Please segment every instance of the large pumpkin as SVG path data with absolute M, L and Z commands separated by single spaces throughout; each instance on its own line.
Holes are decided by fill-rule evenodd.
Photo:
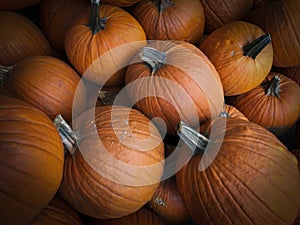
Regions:
M 85 77 L 88 80 L 101 85 L 120 85 L 124 83 L 124 76 L 125 68 L 128 64 L 131 58 L 138 50 L 142 46 L 146 45 L 146 37 L 142 27 L 133 16 L 124 10 L 118 7 L 106 4 L 100 4 L 98 0 L 94 2 L 89 9 L 83 11 L 77 16 L 72 25 L 68 30 L 65 37 L 65 48 L 67 56 L 71 63 L 82 76 L 85 73 Z M 89 73 L 85 71 L 90 67 Z
M 144 0 L 135 5 L 132 13 L 142 26 L 149 40 L 178 40 L 190 42 L 195 44 L 199 41 L 202 36 L 204 29 L 204 14 L 202 6 L 199 0 L 191 0 L 187 1 L 175 0 Z
M 234 22 L 228 23 L 217 29 L 212 33 L 201 43 L 200 48 L 208 57 L 214 65 L 220 76 L 226 96 L 238 95 L 246 92 L 254 88 L 262 82 L 271 70 L 273 59 L 273 53 L 270 36 L 264 33 L 264 31 L 257 26 L 243 21 L 238 21 Z
M 198 48 L 191 44 L 186 42 L 160 41 L 153 41 L 147 47 L 143 48 L 140 54 L 132 62 L 139 62 L 129 65 L 125 78 L 128 96 L 137 109 L 138 109 L 150 118 L 159 117 L 166 123 L 168 134 L 175 134 L 175 129 L 181 117 L 187 123 L 193 126 L 199 126 L 199 121 L 203 122 L 213 117 L 218 116 L 222 109 L 224 99 L 223 90 L 219 76 L 213 65 L 209 60 Z M 157 121 L 157 125 L 161 130 L 164 128 L 161 121 Z
M 0 218 L 1 224 L 18 225 L 28 224 L 51 200 L 59 188 L 63 173 L 64 153 L 63 145 L 60 136 L 52 122 L 45 114 L 36 108 L 28 104 L 16 99 L 3 96 L 0 96 L 0 172 Z
M 49 56 L 32 56 L 17 63 L 8 73 L 3 85 L 3 91 L 6 95 L 20 99 L 33 105 L 47 114 L 53 120 L 58 114 L 62 114 L 66 119 L 67 121 L 71 121 L 72 117 L 72 110 L 77 113 L 83 111 L 86 103 L 85 86 L 80 81 L 80 77 L 73 68 L 64 62 L 56 58 Z M 77 108 L 73 110 L 73 100 L 77 90 L 76 106 Z
M 43 209 L 28 225 L 82 225 L 81 220 L 78 213 L 62 200 L 58 197 L 54 197 L 48 205 L 44 208 Z
M 48 41 L 44 35 L 34 23 L 25 17 L 17 13 L 8 11 L 1 11 L 0 14 L 0 65 L 11 66 L 15 64 L 21 60 L 33 55 L 51 55 L 52 51 L 50 45 Z
M 199 133 L 193 132 L 183 124 L 178 131 L 181 137 L 190 144 L 192 139 L 197 138 L 197 152 L 205 152 L 205 154 L 197 153 L 192 157 L 176 175 L 177 185 L 190 215 L 197 224 L 212 224 L 216 225 L 239 224 L 247 225 L 258 224 L 270 224 L 285 225 L 292 224 L 300 207 L 300 197 L 299 193 L 300 185 L 300 180 L 296 157 L 270 132 L 264 128 L 252 122 L 233 118 L 219 118 L 214 121 L 214 134 L 210 135 L 208 145 L 206 138 L 199 138 Z M 204 164 L 210 159 L 212 154 L 217 151 L 217 155 L 208 167 Z M 225 119 L 226 127 L 221 128 Z M 191 151 L 184 147 L 182 151 Z
M 274 53 L 274 60 L 273 65 L 280 67 L 290 67 L 295 66 L 300 64 L 300 41 L 298 37 L 300 36 L 300 26 L 298 25 L 300 20 L 300 1 L 296 0 L 275 0 L 265 4 L 260 8 L 251 12 L 246 20 L 257 25 L 261 27 L 266 33 L 270 33 L 272 38 L 272 42 Z
M 137 110 L 122 106 L 101 106 L 87 111 L 73 121 L 74 134 L 73 137 L 77 137 L 77 146 L 65 142 L 66 146 L 73 146 L 72 154 L 67 155 L 65 165 L 63 181 L 60 189 L 60 193 L 66 201 L 78 211 L 83 214 L 93 217 L 102 219 L 117 218 L 125 216 L 135 212 L 151 199 L 160 181 L 163 170 L 164 146 L 160 135 L 157 129 L 150 121 L 150 120 Z M 61 127 L 58 122 L 58 127 Z
M 92 219 L 85 225 L 165 225 L 165 224 L 156 214 L 145 208 L 142 208 L 136 212 L 124 217 L 120 218 L 107 220 L 102 220 Z
M 271 72 L 263 83 L 250 91 L 246 93 L 232 98 L 231 103 L 246 116 L 249 120 L 258 124 L 268 129 L 278 136 L 284 133 L 296 123 L 300 116 L 300 88 L 298 84 L 282 74 Z
M 205 18 L 205 32 L 210 33 L 216 29 L 227 23 L 244 19 L 247 16 L 251 9 L 253 4 L 253 0 L 229 0 L 225 1 L 221 0 L 199 0 L 202 4 L 204 10 Z
M 55 48 L 63 52 L 65 51 L 64 44 L 65 38 L 65 34 L 72 23 L 77 14 L 79 14 L 83 9 L 88 7 L 90 1 L 86 0 L 75 0 L 77 1 L 69 0 L 44 0 L 41 4 L 39 10 L 40 10 L 39 14 L 40 24 L 43 31 L 46 36 L 50 42 L 53 46 Z
M 15 10 L 25 8 L 31 6 L 32 6 L 41 2 L 43 0 L 1 0 L 0 3 L 0 10 Z

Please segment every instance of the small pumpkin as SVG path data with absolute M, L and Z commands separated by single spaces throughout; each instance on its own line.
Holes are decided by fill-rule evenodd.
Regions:
M 16 10 L 24 8 L 35 5 L 41 2 L 43 0 L 1 0 L 0 3 L 0 9 L 1 11 L 8 10 Z
M 209 141 L 202 135 L 181 123 L 178 130 L 178 135 L 188 144 L 182 146 L 182 153 L 186 154 L 192 151 L 194 155 L 190 158 L 182 157 L 188 160 L 176 175 L 177 185 L 189 213 L 194 221 L 198 224 L 213 224 L 217 225 L 238 224 L 248 225 L 253 224 L 274 224 L 283 225 L 292 224 L 296 217 L 300 207 L 300 197 L 299 193 L 300 179 L 296 158 L 272 133 L 255 123 L 234 118 L 220 118 L 213 120 L 214 132 L 210 132 Z M 216 158 L 211 158 L 216 152 Z M 188 149 L 188 145 L 195 150 Z
M 258 9 L 252 11 L 248 16 L 246 20 L 261 27 L 265 32 L 270 34 L 272 38 L 272 42 L 274 53 L 274 60 L 273 65 L 280 67 L 292 67 L 300 64 L 300 41 L 298 37 L 300 36 L 300 28 L 298 25 L 298 21 L 300 21 L 300 1 L 296 0 L 277 0 L 268 2 Z
M 33 55 L 51 55 L 52 53 L 51 47 L 48 41 L 44 35 L 35 24 L 24 16 L 15 12 L 9 11 L 1 11 L 0 14 L 0 65 L 11 66 L 15 64 L 21 60 Z
M 105 4 L 109 4 L 119 7 L 128 7 L 133 5 L 141 1 L 142 0 L 101 0 L 101 2 Z
M 92 219 L 85 225 L 165 225 L 165 224 L 156 214 L 145 208 L 141 208 L 140 210 L 127 216 L 115 219 L 103 220 L 96 219 Z
M 249 13 L 251 9 L 253 4 L 253 0 L 229 0 L 225 1 L 219 0 L 199 0 L 202 4 L 204 10 L 205 18 L 205 29 L 206 33 L 210 33 L 214 31 L 216 29 L 227 23 L 244 19 Z
M 70 152 L 66 158 L 62 183 L 59 192 L 66 201 L 76 210 L 82 214 L 92 217 L 102 219 L 119 218 L 135 212 L 150 200 L 159 184 L 163 171 L 164 145 L 161 136 L 157 129 L 150 120 L 139 111 L 123 106 L 101 106 L 88 110 L 72 121 L 74 132 L 69 132 L 70 128 L 58 116 L 55 123 L 62 136 L 68 138 L 63 138 L 66 147 Z
M 288 77 L 295 81 L 300 87 L 300 65 L 296 65 L 298 66 L 284 68 L 282 67 L 273 67 L 272 71 L 280 73 L 287 76 Z
M 142 112 L 150 118 L 159 117 L 163 120 L 155 122 L 161 131 L 165 128 L 162 121 L 166 124 L 166 128 L 167 133 L 172 135 L 176 134 L 175 128 L 182 117 L 187 123 L 193 126 L 199 126 L 199 121 L 202 122 L 209 120 L 210 118 L 218 116 L 222 109 L 224 98 L 222 85 L 217 71 L 207 57 L 196 47 L 188 42 L 176 41 L 153 41 L 146 47 L 142 48 L 140 54 L 133 59 L 133 63 L 129 65 L 125 76 L 126 88 L 129 98 L 136 108 Z
M 0 199 L 0 220 L 2 224 L 19 225 L 27 224 L 51 201 L 58 189 L 63 176 L 64 152 L 63 145 L 60 136 L 52 122 L 43 112 L 32 106 L 22 101 L 12 98 L 4 96 L 0 96 L 0 172 L 0 188 L 1 192 Z
M 250 91 L 244 94 L 235 97 L 231 99 L 231 104 L 243 113 L 249 120 L 258 124 L 268 129 L 278 136 L 284 133 L 296 123 L 300 116 L 300 86 L 295 82 L 282 74 L 271 72 L 263 83 Z
M 45 35 L 52 45 L 56 49 L 62 52 L 66 51 L 65 50 L 64 45 L 65 38 L 65 34 L 72 23 L 75 17 L 83 10 L 89 6 L 90 1 L 86 0 L 78 0 L 74 1 L 70 0 L 44 0 L 41 4 L 39 9 L 39 13 L 40 25 Z
M 80 77 L 73 68 L 61 60 L 50 56 L 32 56 L 26 59 L 22 60 L 9 70 L 6 76 L 3 86 L 3 94 L 14 97 L 29 103 L 43 111 L 53 120 L 58 114 L 62 114 L 66 119 L 67 121 L 71 121 L 72 115 L 72 110 L 75 112 L 81 112 L 85 109 L 86 99 L 85 87 L 81 81 L 80 83 Z M 76 91 L 78 95 L 76 105 L 77 108 L 73 110 L 73 101 Z
M 146 205 L 151 208 L 166 224 L 171 225 L 181 225 L 185 223 L 189 219 L 189 215 L 181 197 L 177 187 L 175 179 L 169 177 L 169 179 L 162 181 L 157 189 L 154 194 L 152 198 Z
M 68 59 L 76 69 L 80 75 L 84 74 L 84 78 L 97 84 L 111 86 L 115 86 L 124 84 L 124 72 L 131 58 L 138 50 L 142 46 L 146 45 L 146 37 L 143 29 L 133 16 L 124 10 L 118 7 L 106 4 L 100 4 L 100 1 L 93 1 L 90 8 L 81 12 L 74 20 L 73 24 L 68 30 L 65 37 L 65 48 Z
M 228 23 L 217 29 L 204 40 L 200 46 L 200 48 L 207 56 L 213 64 L 218 72 L 223 85 L 225 96 L 231 96 L 244 93 L 254 88 L 262 82 L 271 70 L 273 59 L 273 53 L 270 35 L 264 33 L 264 31 L 257 26 L 243 21 L 236 21 L 234 22 Z
M 143 0 L 134 6 L 132 13 L 133 15 L 141 25 L 146 33 L 147 39 L 152 40 L 177 40 L 189 42 L 194 44 L 198 43 L 203 34 L 204 28 L 204 13 L 203 8 L 199 0 L 191 0 L 187 1 L 175 0 Z
M 28 225 L 82 225 L 82 223 L 78 213 L 62 200 L 58 197 L 54 197 L 49 203 Z

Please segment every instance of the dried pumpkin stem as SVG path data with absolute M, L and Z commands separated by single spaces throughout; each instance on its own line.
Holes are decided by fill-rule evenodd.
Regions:
M 155 3 L 159 11 L 160 12 L 164 11 L 164 10 L 172 5 L 174 5 L 174 2 L 171 0 L 155 0 Z
M 209 140 L 204 136 L 190 127 L 185 123 L 182 121 L 180 121 L 180 122 L 177 129 L 177 133 L 178 135 L 193 152 L 193 155 L 195 155 L 199 153 L 204 153 Z
M 270 34 L 265 34 L 263 35 L 262 35 L 250 43 L 244 46 L 243 48 L 244 52 L 244 56 L 248 56 L 253 58 L 254 60 L 258 54 L 268 45 L 271 43 L 271 38 Z
M 141 55 L 140 53 L 141 60 L 147 63 L 151 66 L 152 70 L 152 75 L 162 66 L 167 63 L 167 53 L 165 52 L 163 52 L 151 47 L 143 47 L 142 50 Z
M 62 139 L 64 146 L 71 155 L 74 155 L 78 146 L 77 144 L 80 140 L 80 138 L 78 136 L 67 123 L 63 118 L 61 115 L 57 115 L 54 121 L 54 124 L 58 131 Z
M 280 96 L 280 84 L 281 78 L 277 75 L 275 75 L 268 84 L 269 84 L 269 86 L 266 91 L 266 95 L 268 95 L 278 97 Z
M 226 110 L 226 105 L 224 100 L 223 107 L 223 108 L 220 114 L 219 113 L 219 117 L 228 118 L 230 118 L 230 116 L 228 112 Z
M 14 66 L 6 66 L 0 65 L 0 87 L 1 89 L 3 85 L 8 77 L 8 74 L 13 70 Z
M 94 35 L 101 31 L 105 29 L 105 25 L 107 20 L 106 16 L 105 18 L 101 18 L 100 15 L 100 0 L 91 0 L 91 9 L 89 17 L 89 22 L 88 26 L 89 26 L 91 30 Z

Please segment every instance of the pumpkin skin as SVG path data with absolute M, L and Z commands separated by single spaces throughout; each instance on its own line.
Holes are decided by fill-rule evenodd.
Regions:
M 238 224 L 242 224 L 246 225 L 251 224 L 292 224 L 296 216 L 300 206 L 300 196 L 298 192 L 300 187 L 300 178 L 296 159 L 278 139 L 271 133 L 262 127 L 254 123 L 248 121 L 232 118 L 226 118 L 226 128 L 217 130 L 213 137 L 209 138 L 214 142 L 206 151 L 208 152 L 219 146 L 215 146 L 215 144 L 221 144 L 218 154 L 210 166 L 201 171 L 199 170 L 201 154 L 196 155 L 190 159 L 186 165 L 176 174 L 177 185 L 186 206 L 193 220 L 198 224 L 213 224 L 217 225 Z M 214 121 L 216 129 L 225 118 L 219 118 Z M 225 137 L 220 139 L 225 131 Z
M 51 55 L 52 51 L 49 43 L 43 33 L 39 30 L 37 26 L 33 24 L 30 20 L 23 16 L 14 12 L 6 11 L 1 11 L 0 14 L 0 65 L 7 66 L 11 66 L 15 64 L 21 60 L 33 55 Z
M 64 148 L 60 137 L 55 127 L 50 119 L 44 113 L 32 106 L 26 103 L 16 99 L 4 96 L 0 96 L 0 172 L 0 219 L 2 224 L 19 225 L 27 224 L 51 201 L 58 189 L 62 178 L 64 158 Z
M 56 58 L 49 56 L 33 56 L 19 62 L 11 71 L 7 76 L 7 80 L 4 82 L 3 91 L 6 95 L 22 100 L 38 108 L 47 114 L 52 121 L 60 113 L 67 121 L 71 121 L 73 105 L 73 101 L 76 90 L 78 91 L 78 95 L 75 112 L 83 112 L 86 102 L 85 86 L 80 83 L 80 76 L 66 63 Z
M 69 0 L 43 0 L 40 6 L 39 12 L 40 24 L 43 31 L 45 35 L 50 42 L 54 48 L 62 52 L 66 51 L 65 50 L 64 45 L 65 38 L 65 34 L 67 30 L 72 23 L 75 16 L 79 14 L 81 10 L 89 6 L 90 1 L 86 0 L 79 0 L 75 1 Z
M 167 180 L 162 181 L 156 191 L 151 200 L 146 205 L 151 208 L 166 224 L 171 225 L 181 225 L 185 223 L 189 218 L 187 210 L 179 193 L 176 183 L 175 179 L 172 178 Z
M 260 49 L 259 54 L 254 57 L 244 55 L 246 51 L 242 48 L 250 43 L 252 43 L 264 34 L 263 30 L 257 26 L 243 21 L 237 21 L 235 22 L 228 23 L 217 29 L 204 40 L 200 46 L 200 48 L 208 57 L 214 65 L 220 76 L 223 86 L 225 96 L 231 96 L 244 93 L 259 85 L 265 78 L 271 70 L 273 59 L 273 52 L 271 44 L 264 46 L 262 45 L 263 49 Z M 253 45 L 257 47 L 259 45 Z
M 300 20 L 300 2 L 297 0 L 278 0 L 274 1 L 271 1 L 260 8 L 251 12 L 246 19 L 248 21 L 261 27 L 266 33 L 270 33 L 272 38 L 272 42 L 274 53 L 274 58 L 273 65 L 280 67 L 292 67 L 300 64 L 300 41 L 298 37 L 300 36 L 300 29 L 298 25 L 298 21 Z
M 165 223 L 154 213 L 149 210 L 145 208 L 141 208 L 141 209 L 134 213 L 124 217 L 115 219 L 103 220 L 92 219 L 85 225 L 165 225 Z
M 0 10 L 15 10 L 25 8 L 31 6 L 32 6 L 41 2 L 41 0 L 1 0 L 0 3 Z
M 134 6 L 132 13 L 134 16 L 142 26 L 146 34 L 148 40 L 177 40 L 189 42 L 194 44 L 198 43 L 203 34 L 204 28 L 204 12 L 201 3 L 197 0 L 182 1 L 178 0 L 144 0 Z
M 198 48 L 188 42 L 161 41 L 151 43 L 147 46 L 166 53 L 167 57 L 166 64 L 155 70 L 154 74 L 146 62 L 140 62 L 129 65 L 125 76 L 126 88 L 129 98 L 136 108 L 150 118 L 159 117 L 166 123 L 167 129 L 167 133 L 173 135 L 177 132 L 175 130 L 181 117 L 187 121 L 184 121 L 192 126 L 199 126 L 199 121 L 204 122 L 213 117 L 218 116 L 222 109 L 224 100 L 223 91 L 220 79 L 217 72 L 212 64 L 209 60 Z M 164 128 L 158 121 L 156 124 L 160 130 Z M 158 95 L 163 95 L 164 99 Z M 142 81 L 146 78 L 146 82 Z M 183 91 L 179 90 L 182 87 Z
M 133 5 L 141 1 L 142 0 L 101 0 L 102 3 L 107 4 L 113 5 L 119 7 L 128 7 Z
M 133 213 L 139 209 L 150 200 L 159 184 L 163 171 L 164 147 L 161 137 L 156 127 L 141 113 L 135 109 L 131 109 L 128 120 L 127 115 L 129 108 L 122 106 L 99 106 L 94 109 L 88 110 L 73 121 L 73 125 L 81 130 L 74 130 L 82 136 L 79 143 L 79 147 L 74 155 L 68 155 L 66 159 L 63 180 L 59 191 L 63 198 L 75 209 L 81 213 L 95 218 L 104 219 L 119 218 Z M 127 168 L 119 167 L 120 161 L 133 166 L 149 166 L 153 165 L 149 171 L 141 171 L 140 167 Z M 110 158 L 104 154 L 107 151 L 114 158 L 112 163 Z M 115 125 L 112 128 L 112 112 L 115 117 L 114 121 Z M 95 136 L 94 126 L 96 126 L 97 131 Z M 90 160 L 95 160 L 94 167 Z M 121 139 L 127 143 L 122 145 Z M 102 147 L 99 142 L 99 137 L 103 145 Z M 150 139 L 144 144 L 146 138 Z M 117 134 L 121 136 L 119 141 Z M 142 139 L 142 143 L 136 141 Z M 131 129 L 127 131 L 127 126 Z
M 48 205 L 44 208 L 43 209 L 28 225 L 78 225 L 82 225 L 81 220 L 77 212 L 75 211 L 68 205 L 62 200 L 57 197 L 54 197 Z
M 244 19 L 249 13 L 251 8 L 253 4 L 253 0 L 231 0 L 227 1 L 217 0 L 200 0 L 202 4 L 204 10 L 205 18 L 205 29 L 206 33 L 210 33 L 214 31 L 216 29 L 227 23 Z
M 111 86 L 115 86 L 124 84 L 124 74 L 125 70 L 124 66 L 127 66 L 131 58 L 138 50 L 142 46 L 146 45 L 146 37 L 143 29 L 136 19 L 124 10 L 118 7 L 101 3 L 99 13 L 102 19 L 106 18 L 104 28 L 94 34 L 89 26 L 85 25 L 89 23 L 89 10 L 84 10 L 77 16 L 72 25 L 68 30 L 65 37 L 65 50 L 68 58 L 71 63 L 76 69 L 80 75 L 85 74 L 84 78 L 97 84 Z M 121 48 L 115 52 L 110 51 L 118 47 Z M 90 66 L 92 72 L 85 73 Z M 95 62 L 100 56 L 105 57 Z M 108 52 L 111 54 L 105 56 L 104 56 Z
M 251 121 L 256 123 L 268 129 L 278 136 L 284 133 L 296 123 L 300 115 L 300 88 L 297 83 L 282 74 L 271 72 L 268 76 L 265 82 L 248 92 L 242 95 L 234 97 L 231 101 L 231 104 L 235 106 L 239 110 Z M 271 81 L 275 76 L 278 76 L 280 80 L 278 84 L 279 91 L 278 95 L 274 93 L 273 94 L 268 92 L 268 89 L 270 89 Z
M 296 65 L 298 66 L 284 68 L 282 67 L 274 67 L 273 70 L 275 72 L 281 73 L 281 74 L 285 75 L 295 81 L 300 87 L 300 65 Z

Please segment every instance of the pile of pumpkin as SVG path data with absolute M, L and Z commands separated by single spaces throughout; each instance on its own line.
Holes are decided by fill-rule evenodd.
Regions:
M 72 225 L 127 225 L 181 225 L 186 224 L 209 225 L 243 224 L 270 225 L 300 225 L 300 181 L 299 172 L 300 126 L 297 122 L 300 115 L 300 0 L 101 0 L 0 0 L 0 222 L 5 225 L 67 224 Z

